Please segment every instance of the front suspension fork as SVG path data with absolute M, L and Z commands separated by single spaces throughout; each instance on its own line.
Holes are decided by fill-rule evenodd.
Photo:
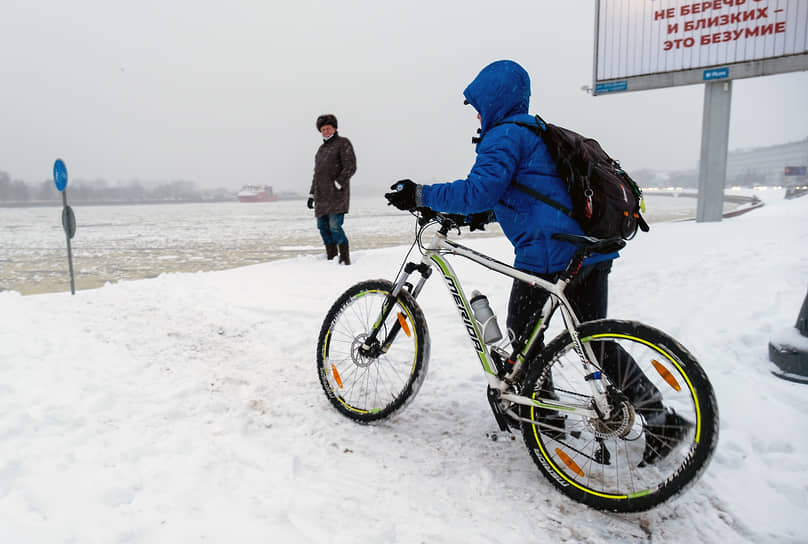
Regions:
M 431 267 L 424 263 L 416 264 L 409 261 L 398 278 L 391 293 L 386 297 L 379 316 L 373 326 L 369 335 L 365 340 L 359 350 L 362 355 L 368 357 L 376 357 L 387 352 L 402 328 L 401 322 L 404 318 L 401 314 L 391 327 L 384 339 L 379 342 L 378 337 L 379 332 L 389 316 L 402 289 L 406 289 L 415 299 L 423 288 L 432 271 Z M 410 275 L 416 271 L 420 272 L 421 277 L 415 287 L 407 281 Z

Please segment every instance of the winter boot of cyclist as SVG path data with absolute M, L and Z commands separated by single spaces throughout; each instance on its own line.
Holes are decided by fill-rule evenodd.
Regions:
M 599 354 L 604 371 L 611 381 L 630 401 L 636 412 L 643 418 L 646 441 L 641 466 L 652 464 L 668 455 L 684 438 L 692 424 L 662 404 L 662 396 L 657 388 L 649 379 L 627 352 L 615 343 L 605 343 Z
M 665 409 L 646 419 L 645 432 L 645 439 L 646 443 L 640 467 L 653 464 L 667 456 L 685 437 L 693 424 L 680 416 L 673 409 Z
M 349 246 L 347 242 L 338 246 L 339 252 L 339 264 L 351 265 L 350 259 L 349 250 Z
M 644 430 L 646 444 L 640 466 L 653 464 L 666 456 L 682 441 L 693 424 L 680 416 L 673 410 L 665 407 L 661 400 L 658 389 L 646 379 L 643 374 L 643 379 L 637 380 L 629 387 L 622 390 L 630 398 L 637 413 L 643 417 L 645 423 Z
M 337 255 L 338 254 L 338 250 L 337 245 L 331 244 L 332 245 L 327 245 L 325 246 L 327 259 L 329 260 L 333 260 Z

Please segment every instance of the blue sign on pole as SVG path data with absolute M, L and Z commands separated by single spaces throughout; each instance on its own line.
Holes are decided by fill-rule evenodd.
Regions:
M 68 180 L 68 176 L 66 166 L 62 159 L 57 159 L 54 164 L 53 171 L 53 175 L 55 184 L 58 190 L 61 192 L 66 188 Z
M 722 68 L 706 70 L 703 73 L 703 80 L 707 81 L 719 79 L 725 79 L 729 77 L 729 67 L 724 67 Z
M 619 92 L 627 90 L 627 81 L 623 80 L 624 81 L 617 81 L 601 83 L 596 84 L 595 93 L 598 94 L 613 92 Z

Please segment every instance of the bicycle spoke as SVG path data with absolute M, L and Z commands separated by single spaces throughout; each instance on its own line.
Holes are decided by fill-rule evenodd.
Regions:
M 332 395 L 334 407 L 353 418 L 365 421 L 380 418 L 400 408 L 415 391 L 422 380 L 426 365 L 424 348 L 425 322 L 420 311 L 406 294 L 394 301 L 386 318 L 379 322 L 385 304 L 389 303 L 388 293 L 392 290 L 392 283 L 380 281 L 371 281 L 352 287 L 332 306 L 321 334 L 318 361 L 322 386 Z M 407 325 L 407 331 L 395 336 L 395 341 L 382 353 L 378 344 L 386 339 L 392 330 L 401 330 L 401 320 Z M 378 329 L 372 341 L 374 326 Z M 402 301 L 409 300 L 409 306 Z
M 526 441 L 537 464 L 555 483 L 562 481 L 572 483 L 558 487 L 582 502 L 599 507 L 629 511 L 647 508 L 676 492 L 703 467 L 704 461 L 694 464 L 696 455 L 708 458 L 714 446 L 716 416 L 711 389 L 696 363 L 684 356 L 674 357 L 669 347 L 660 347 L 652 340 L 659 337 L 663 346 L 675 345 L 655 329 L 643 329 L 649 338 L 639 338 L 636 331 L 641 326 L 624 322 L 595 322 L 581 326 L 593 329 L 581 336 L 600 368 L 608 387 L 611 410 L 609 418 L 584 416 L 569 411 L 563 419 L 563 429 L 544 425 L 565 412 L 532 406 L 524 408 L 528 420 L 534 420 L 539 424 L 523 426 Z M 546 350 L 552 354 L 544 367 L 537 369 L 524 387 L 535 398 L 551 399 L 560 406 L 572 407 L 587 401 L 593 407 L 592 391 L 570 339 L 563 335 Z M 695 425 L 707 432 L 706 443 L 700 443 L 696 438 Z M 709 427 L 704 424 L 704 417 L 709 418 Z M 704 390 L 697 393 L 693 386 Z

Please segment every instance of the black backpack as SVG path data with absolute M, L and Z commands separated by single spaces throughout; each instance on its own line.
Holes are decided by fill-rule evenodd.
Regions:
M 576 220 L 587 235 L 599 238 L 619 237 L 630 240 L 636 233 L 638 228 L 645 232 L 649 232 L 649 226 L 640 213 L 642 202 L 642 192 L 632 178 L 605 152 L 597 141 L 560 126 L 547 123 L 536 114 L 538 126 L 517 122 L 511 123 L 528 128 L 542 138 L 555 162 L 560 176 L 565 182 L 571 194 L 573 205 L 572 210 L 558 202 L 514 180 L 510 183 L 519 190 L 559 210 Z

